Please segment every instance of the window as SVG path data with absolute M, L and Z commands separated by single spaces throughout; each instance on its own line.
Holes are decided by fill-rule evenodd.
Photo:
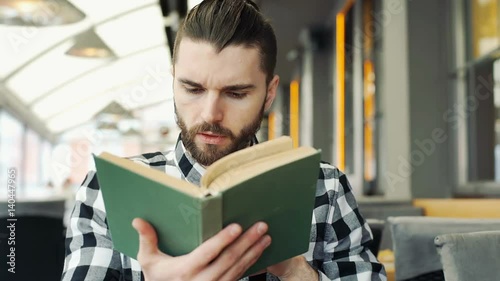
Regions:
M 448 116 L 451 125 L 464 133 L 459 133 L 459 142 L 457 154 L 463 153 L 464 157 L 458 157 L 458 174 L 459 184 L 465 186 L 465 192 L 482 192 L 491 187 L 498 189 L 500 181 L 500 61 L 497 56 L 500 50 L 499 7 L 497 0 L 473 0 L 462 2 L 462 9 L 457 12 L 457 25 L 464 18 L 466 35 L 461 43 L 457 39 L 457 50 L 464 46 L 466 51 L 461 55 L 457 53 L 457 84 L 460 89 L 460 84 L 464 85 L 463 91 L 457 91 L 457 103 L 460 107 L 453 116 Z M 459 38 L 460 28 L 455 30 L 455 36 Z M 460 75 L 463 69 L 465 75 Z
M 336 30 L 336 60 L 337 70 L 336 104 L 336 149 L 338 166 L 350 175 L 351 182 L 355 185 L 362 186 L 364 195 L 374 195 L 380 193 L 377 189 L 377 132 L 377 113 L 376 72 L 376 36 L 380 34 L 381 24 L 375 17 L 379 8 L 377 1 L 347 1 L 345 5 L 337 15 Z
M 4 111 L 0 111 L 0 116 L 0 186 L 4 187 L 7 186 L 7 173 L 8 169 L 13 168 L 17 169 L 16 178 L 16 187 L 19 189 L 22 185 L 22 178 L 23 174 L 22 169 L 22 155 L 23 133 L 24 129 L 23 124 L 16 119 L 11 115 Z M 1 191 L 5 193 L 5 190 Z
M 23 154 L 24 160 L 24 164 L 23 168 L 24 174 L 24 184 L 27 192 L 34 189 L 41 187 L 41 151 L 40 138 L 37 133 L 30 129 L 26 129 L 25 136 L 26 140 L 24 144 Z
M 41 173 L 40 178 L 42 186 L 47 186 L 51 180 L 51 176 L 50 178 L 51 171 L 50 166 L 51 168 L 52 148 L 52 144 L 46 140 L 42 142 L 41 147 L 41 164 L 40 171 Z
M 497 49 L 500 45 L 499 36 L 500 35 L 499 24 L 500 24 L 498 14 L 498 0 L 474 0 L 470 2 L 472 14 L 472 23 L 471 21 L 472 28 L 472 44 L 471 48 L 473 58 L 477 59 L 482 57 Z
M 468 182 L 491 181 L 495 181 L 500 182 L 500 83 L 500 60 L 495 60 L 491 58 L 482 61 L 474 65 L 469 71 L 466 104 L 466 111 L 468 115 L 468 164 L 469 168 L 468 173 Z

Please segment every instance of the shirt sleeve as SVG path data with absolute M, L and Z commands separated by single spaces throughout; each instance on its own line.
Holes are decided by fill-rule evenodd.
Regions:
M 370 228 L 360 213 L 350 185 L 346 176 L 334 167 L 328 164 L 321 163 L 320 171 L 318 180 L 309 251 L 304 255 L 312 267 L 317 269 L 322 281 L 330 280 L 341 281 L 387 281 L 385 270 L 383 266 L 368 248 L 373 238 Z
M 124 280 L 138 281 L 143 279 L 138 262 L 114 250 L 107 223 L 103 200 L 95 172 L 91 171 L 87 175 L 82 185 L 78 190 L 76 197 L 75 204 L 68 227 L 66 237 L 66 254 L 62 277 L 62 281 L 107 280 L 105 281 Z

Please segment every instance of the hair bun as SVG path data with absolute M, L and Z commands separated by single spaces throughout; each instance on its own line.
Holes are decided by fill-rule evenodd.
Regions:
M 260 11 L 260 10 L 258 6 L 254 1 L 250 0 L 244 0 L 245 2 L 253 7 L 258 11 Z

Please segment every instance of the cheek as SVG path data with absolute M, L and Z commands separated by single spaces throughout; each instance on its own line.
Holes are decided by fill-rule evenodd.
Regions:
M 231 128 L 233 132 L 237 132 L 247 125 L 254 121 L 254 120 L 259 113 L 261 109 L 262 105 L 260 102 L 253 102 L 250 104 L 234 104 L 227 107 L 230 108 L 226 113 L 225 119 L 226 123 Z
M 176 106 L 177 117 L 181 119 L 187 125 L 185 126 L 191 127 L 194 121 L 196 115 L 197 109 L 196 103 L 192 102 L 189 101 L 182 97 L 174 97 L 175 106 Z

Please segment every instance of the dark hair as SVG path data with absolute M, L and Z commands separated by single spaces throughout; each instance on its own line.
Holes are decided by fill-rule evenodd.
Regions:
M 180 43 L 183 37 L 189 38 L 195 41 L 207 42 L 213 45 L 218 53 L 226 47 L 230 45 L 241 45 L 247 47 L 254 47 L 258 48 L 261 58 L 261 69 L 266 75 L 266 82 L 268 83 L 272 80 L 276 63 L 277 49 L 276 38 L 272 27 L 269 22 L 260 12 L 257 5 L 250 0 L 205 0 L 191 10 L 186 17 L 179 30 L 176 37 L 172 58 L 173 65 L 175 64 Z

